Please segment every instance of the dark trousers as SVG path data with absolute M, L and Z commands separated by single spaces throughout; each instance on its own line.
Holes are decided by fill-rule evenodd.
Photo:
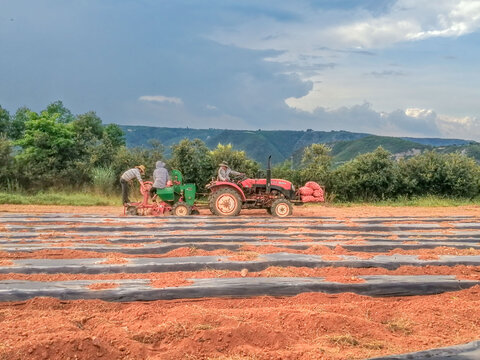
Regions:
M 123 204 L 128 203 L 130 202 L 128 196 L 129 198 L 129 183 L 126 181 L 122 179 L 120 179 L 120 182 L 122 190 L 122 198 Z
M 158 189 L 152 186 L 149 192 L 150 192 L 150 196 L 153 198 L 154 195 L 156 195 L 156 190 Z

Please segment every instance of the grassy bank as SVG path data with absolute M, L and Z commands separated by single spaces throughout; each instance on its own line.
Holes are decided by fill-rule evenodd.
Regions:
M 0 204 L 41 205 L 87 206 L 121 206 L 121 201 L 120 194 L 111 195 L 101 194 L 94 192 L 55 192 L 50 191 L 33 194 L 0 192 Z M 470 199 L 449 198 L 434 196 L 422 196 L 424 197 L 406 198 L 402 198 L 373 202 L 337 202 L 327 203 L 331 206 L 347 207 L 354 206 L 388 206 L 399 207 L 403 206 L 422 207 L 452 207 L 457 206 L 480 205 L 480 198 Z M 196 202 L 199 204 L 207 204 L 206 199 L 201 198 Z M 313 203 L 306 206 L 321 206 L 324 204 Z M 132 196 L 131 200 L 134 200 Z
M 404 197 L 373 202 L 333 202 L 332 205 L 337 206 L 382 206 L 403 207 L 407 206 L 418 207 L 452 207 L 459 206 L 480 205 L 480 198 L 469 199 L 459 198 L 451 198 L 429 195 L 419 197 L 414 197 L 410 198 Z
M 110 206 L 121 205 L 121 199 L 119 195 L 114 196 L 94 193 L 92 192 L 41 192 L 34 194 L 13 193 L 5 192 L 0 192 L 0 204 L 39 205 L 62 205 L 67 206 L 71 205 L 76 206 Z

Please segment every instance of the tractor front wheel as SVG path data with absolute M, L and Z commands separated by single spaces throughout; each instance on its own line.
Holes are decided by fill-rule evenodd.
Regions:
M 210 195 L 209 203 L 209 207 L 211 211 L 214 215 L 221 216 L 235 216 L 239 214 L 241 210 L 241 199 L 237 191 L 233 189 L 227 188 L 222 188 L 224 189 L 219 189 Z
M 187 204 L 183 202 L 177 202 L 177 203 L 173 205 L 172 210 L 173 215 L 178 216 L 186 216 L 190 215 L 191 209 L 191 207 Z
M 285 199 L 278 199 L 273 202 L 271 207 L 270 209 L 272 216 L 283 217 L 291 216 L 293 208 L 291 202 Z

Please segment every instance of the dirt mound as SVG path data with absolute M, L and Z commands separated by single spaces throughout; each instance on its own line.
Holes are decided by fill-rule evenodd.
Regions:
M 144 302 L 118 304 L 99 301 L 62 301 L 45 298 L 40 298 L 22 303 L 0 303 L 0 321 L 3 329 L 0 352 L 2 359 L 93 359 L 186 359 L 246 358 L 261 359 L 358 359 L 445 346 L 472 341 L 480 336 L 480 323 L 474 315 L 480 305 L 480 286 L 468 290 L 425 297 L 419 296 L 404 298 L 373 298 L 351 294 L 339 294 L 333 295 L 308 293 L 289 298 L 260 297 L 247 299 L 210 299 Z

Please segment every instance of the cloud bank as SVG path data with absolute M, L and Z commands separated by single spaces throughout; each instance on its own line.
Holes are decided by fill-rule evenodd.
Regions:
M 208 7 L 201 3 L 182 0 L 162 2 L 147 0 L 140 2 L 107 0 L 100 2 L 93 0 L 69 3 L 59 0 L 36 2 L 18 0 L 0 4 L 0 42 L 4 51 L 0 57 L 0 104 L 12 112 L 24 104 L 38 111 L 52 101 L 60 100 L 76 114 L 94 110 L 106 122 L 160 126 L 247 129 L 301 129 L 361 131 L 383 135 L 464 137 L 480 140 L 478 88 L 480 81 L 477 60 L 480 56 L 480 0 L 340 0 L 336 1 L 286 0 L 211 0 Z

